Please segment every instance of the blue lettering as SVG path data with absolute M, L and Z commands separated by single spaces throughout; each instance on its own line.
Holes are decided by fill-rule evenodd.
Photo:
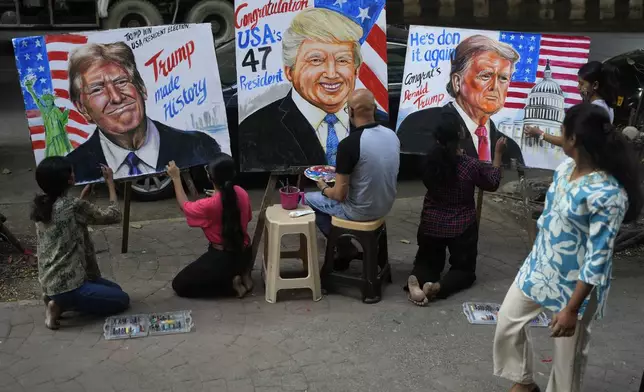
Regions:
M 282 41 L 282 32 L 272 30 L 270 26 L 267 23 L 263 28 L 263 37 L 260 27 L 256 27 L 242 31 L 237 32 L 237 44 L 238 48 L 243 49 L 250 47 L 255 47 L 275 44 L 276 43 Z
M 442 46 L 445 45 L 445 46 L 452 45 L 456 45 L 461 42 L 460 41 L 460 33 L 457 32 L 453 33 L 448 33 L 444 28 L 438 38 L 438 44 Z
M 416 32 L 411 34 L 410 35 L 410 46 L 419 46 L 420 44 L 419 38 L 419 34 Z
M 167 84 L 159 88 L 155 93 L 155 102 L 159 103 L 158 102 L 171 95 L 171 93 L 179 89 L 180 87 L 179 76 L 173 76 L 171 75 L 169 80 Z
M 259 34 L 260 32 L 260 28 L 258 27 L 254 27 L 251 31 L 252 37 L 251 42 L 251 46 L 256 47 L 262 43 L 262 38 Z
M 265 45 L 270 41 L 271 44 L 277 43 L 274 37 L 271 29 L 269 25 L 265 25 L 264 28 L 264 35 L 263 44 Z
M 173 118 L 179 114 L 188 105 L 196 101 L 197 105 L 201 105 L 206 101 L 208 93 L 206 79 L 205 78 L 193 83 L 191 87 L 183 88 L 182 93 L 164 104 L 164 112 L 166 120 Z
M 270 73 L 266 70 L 263 74 L 259 74 L 256 78 L 250 80 L 245 76 L 241 75 L 239 78 L 239 88 L 243 90 L 252 90 L 256 88 L 266 87 L 270 85 L 279 83 L 284 81 L 283 72 L 282 68 L 280 70 L 274 73 Z
M 248 47 L 249 43 L 249 31 L 247 30 L 245 31 L 241 31 L 237 33 L 237 44 L 239 48 L 244 49 Z

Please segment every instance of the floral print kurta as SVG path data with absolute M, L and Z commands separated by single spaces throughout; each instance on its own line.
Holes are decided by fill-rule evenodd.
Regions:
M 52 221 L 47 224 L 40 222 L 36 223 L 37 239 L 39 280 L 44 294 L 51 296 L 71 291 L 79 287 L 87 280 L 93 280 L 101 276 L 97 262 L 94 247 L 87 228 L 87 224 L 102 224 L 119 223 L 121 216 L 117 202 L 110 203 L 106 208 L 99 207 L 85 200 L 72 197 L 64 196 L 57 199 L 53 206 Z
M 598 307 L 596 318 L 602 318 L 611 281 L 612 261 L 614 242 L 624 217 L 628 204 L 626 192 L 614 177 L 602 172 L 594 172 L 570 182 L 575 165 L 573 159 L 568 159 L 557 168 L 551 185 L 546 196 L 544 211 L 538 221 L 539 232 L 531 252 L 525 261 L 516 278 L 515 283 L 533 301 L 554 312 L 559 312 L 567 305 L 579 279 L 596 287 L 590 295 L 597 295 Z M 588 301 L 587 298 L 579 313 L 582 315 Z

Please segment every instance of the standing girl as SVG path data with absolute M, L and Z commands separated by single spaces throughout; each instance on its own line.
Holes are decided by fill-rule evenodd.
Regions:
M 173 180 L 177 201 L 186 217 L 189 226 L 201 228 L 209 242 L 208 251 L 180 271 L 173 280 L 172 287 L 180 297 L 208 297 L 222 295 L 236 295 L 241 298 L 254 287 L 250 275 L 252 269 L 251 258 L 250 238 L 247 232 L 247 227 L 252 217 L 252 210 L 248 194 L 244 189 L 232 183 L 236 175 L 235 164 L 232 158 L 224 153 L 218 153 L 205 169 L 216 191 L 212 196 L 193 202 L 189 201 L 183 188 L 179 169 L 172 160 L 167 167 L 168 174 Z
M 95 315 L 106 316 L 122 312 L 128 308 L 130 299 L 118 284 L 102 278 L 97 262 L 93 243 L 89 235 L 88 224 L 111 224 L 120 222 L 121 216 L 118 206 L 112 170 L 106 167 L 101 168 L 109 191 L 109 207 L 101 208 L 83 199 L 90 186 L 84 188 L 80 198 L 68 196 L 67 192 L 75 182 L 71 163 L 64 157 L 47 157 L 39 163 L 35 173 L 37 183 L 45 193 L 35 197 L 30 218 L 36 223 L 39 279 L 46 304 L 46 316 L 45 323 L 48 328 L 56 330 L 59 326 L 58 319 L 63 311 L 72 310 Z
M 566 114 L 563 125 L 563 150 L 570 158 L 558 167 L 546 197 L 544 210 L 538 222 L 539 231 L 534 245 L 507 294 L 499 313 L 494 343 L 494 362 L 495 374 L 515 382 L 511 392 L 529 392 L 540 391 L 533 378 L 531 343 L 526 325 L 545 308 L 555 312 L 551 325 L 551 336 L 555 338 L 554 345 L 553 366 L 547 392 L 580 392 L 586 362 L 591 320 L 603 317 L 611 281 L 612 259 L 615 238 L 623 221 L 637 220 L 642 204 L 638 167 L 635 157 L 622 135 L 614 131 L 606 110 L 599 106 L 586 103 L 572 107 Z
M 616 104 L 618 84 L 617 73 L 617 69 L 610 64 L 604 63 L 597 61 L 592 61 L 583 65 L 578 72 L 578 87 L 580 95 L 584 101 L 598 106 L 604 109 L 608 115 L 611 123 L 613 123 L 614 117 L 614 108 Z M 549 134 L 541 130 L 537 127 L 526 127 L 525 134 L 529 136 L 537 137 L 547 142 L 560 147 L 563 145 L 564 140 L 563 136 L 558 136 Z

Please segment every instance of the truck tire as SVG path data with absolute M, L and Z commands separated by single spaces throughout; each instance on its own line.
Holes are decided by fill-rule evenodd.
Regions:
M 120 0 L 111 6 L 108 11 L 108 16 L 104 21 L 104 27 L 107 29 L 128 28 L 161 25 L 163 24 L 163 17 L 159 10 L 152 4 L 146 0 Z
M 153 176 L 143 177 L 132 182 L 132 194 L 134 199 L 144 202 L 162 200 L 171 197 L 174 193 L 174 189 L 173 184 L 169 177 L 165 175 L 158 176 Z
M 234 19 L 234 9 L 232 3 L 226 0 L 202 0 L 190 9 L 184 20 L 188 23 L 210 23 L 212 30 L 214 40 L 216 45 L 224 43 L 233 39 L 235 34 Z

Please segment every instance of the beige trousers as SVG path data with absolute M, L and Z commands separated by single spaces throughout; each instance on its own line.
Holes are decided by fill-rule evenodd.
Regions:
M 520 384 L 529 384 L 534 382 L 533 373 L 533 357 L 532 346 L 528 326 L 529 322 L 544 309 L 529 298 L 513 283 L 506 296 L 500 310 L 495 335 L 493 351 L 494 361 L 494 374 Z M 597 299 L 593 291 L 583 317 L 577 324 L 575 334 L 571 337 L 554 338 L 554 350 L 552 368 L 546 392 L 580 392 L 587 359 L 591 320 L 597 308 Z

